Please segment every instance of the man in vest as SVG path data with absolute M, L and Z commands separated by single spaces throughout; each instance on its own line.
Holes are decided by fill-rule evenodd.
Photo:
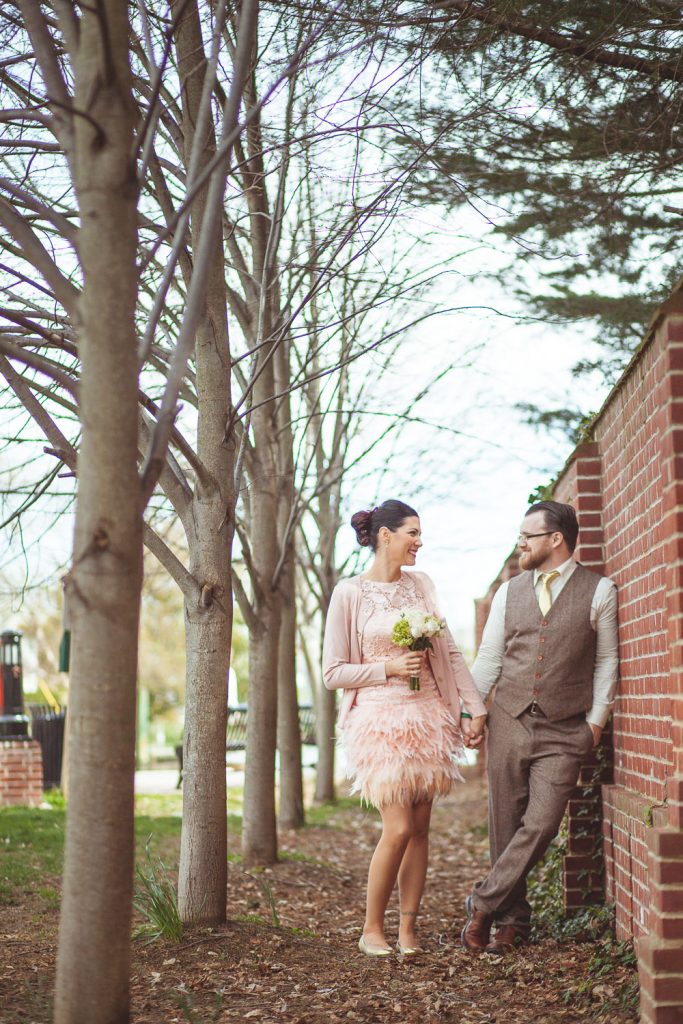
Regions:
M 523 521 L 519 538 L 521 574 L 503 584 L 495 594 L 472 673 L 483 700 L 497 686 L 488 722 L 489 832 L 491 870 L 486 878 L 476 883 L 466 902 L 467 919 L 461 941 L 467 950 L 501 954 L 526 941 L 532 915 L 525 895 L 528 872 L 541 858 L 559 829 L 568 801 L 576 785 L 582 761 L 599 741 L 614 701 L 618 672 L 617 605 L 615 584 L 572 560 L 579 529 L 573 507 L 550 500 L 532 505 Z

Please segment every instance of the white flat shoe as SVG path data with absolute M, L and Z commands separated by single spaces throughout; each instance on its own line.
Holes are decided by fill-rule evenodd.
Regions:
M 393 953 L 389 946 L 377 946 L 368 944 L 364 936 L 362 935 L 359 940 L 358 947 L 361 952 L 368 956 L 375 957 L 384 957 L 389 956 Z

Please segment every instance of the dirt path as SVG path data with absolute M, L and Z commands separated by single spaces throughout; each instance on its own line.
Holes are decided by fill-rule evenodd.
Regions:
M 486 864 L 485 795 L 480 783 L 470 782 L 435 810 L 431 865 L 419 930 L 425 954 L 412 960 L 373 961 L 357 951 L 368 861 L 378 834 L 378 820 L 372 812 L 342 810 L 322 826 L 282 835 L 283 863 L 263 872 L 245 872 L 238 863 L 231 865 L 228 901 L 231 922 L 223 929 L 191 931 L 179 945 L 166 942 L 134 946 L 132 1019 L 139 1024 L 155 1024 L 254 1021 L 258 1024 L 319 1024 L 392 1022 L 480 1024 L 549 1024 L 594 1020 L 634 1023 L 638 1015 L 615 1008 L 621 990 L 633 976 L 627 968 L 606 978 L 589 978 L 588 964 L 595 950 L 591 944 L 562 944 L 548 940 L 507 958 L 471 957 L 459 946 L 463 898 Z M 44 917 L 38 930 L 30 906 L 14 907 L 2 926 L 9 954 L 0 968 L 0 1020 L 5 1024 L 48 1024 L 57 913 Z M 390 910 L 388 937 L 395 939 L 398 917 L 395 903 Z

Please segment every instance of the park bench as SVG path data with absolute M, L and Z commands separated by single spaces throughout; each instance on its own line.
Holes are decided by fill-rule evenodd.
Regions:
M 226 751 L 237 751 L 246 749 L 247 721 L 247 713 L 248 709 L 246 704 L 242 704 L 232 707 L 228 707 L 228 715 L 226 741 Z M 306 745 L 316 745 L 314 709 L 311 705 L 303 704 L 298 707 L 301 742 Z M 179 768 L 178 789 L 182 783 L 183 763 L 183 748 L 181 744 L 175 747 L 175 751 Z

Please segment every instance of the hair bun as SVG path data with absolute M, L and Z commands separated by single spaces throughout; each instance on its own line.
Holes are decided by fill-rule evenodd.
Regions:
M 363 510 L 354 514 L 351 518 L 350 523 L 355 532 L 358 543 L 362 546 L 371 546 L 371 537 L 370 533 L 372 516 L 372 510 Z

